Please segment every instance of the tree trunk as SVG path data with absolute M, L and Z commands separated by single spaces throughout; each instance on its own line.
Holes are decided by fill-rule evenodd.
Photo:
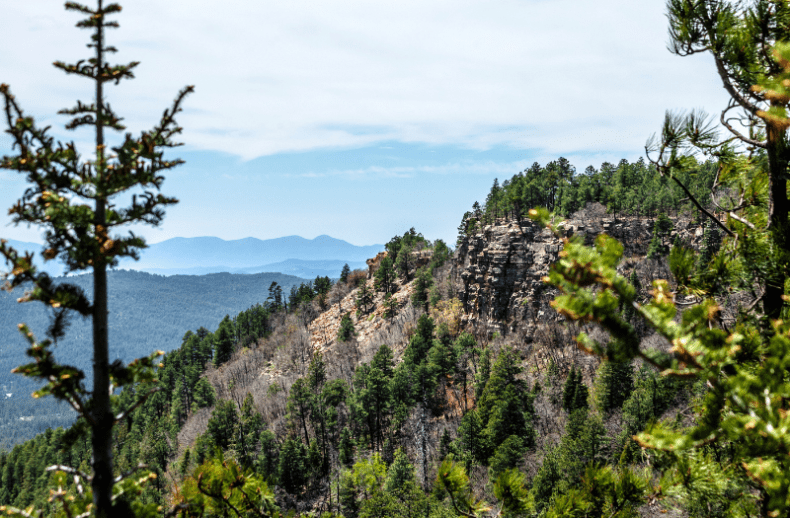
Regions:
M 94 508 L 98 518 L 106 518 L 110 517 L 112 504 L 111 500 L 113 483 L 112 438 L 113 417 L 110 409 L 108 334 L 107 281 L 106 266 L 102 250 L 103 239 L 107 239 L 104 190 L 102 178 L 104 172 L 103 109 L 103 84 L 101 78 L 104 68 L 102 47 L 103 43 L 103 17 L 97 25 L 96 52 L 97 59 L 96 100 L 96 172 L 99 178 L 97 193 L 94 231 L 100 239 L 98 252 L 94 255 L 93 275 L 94 279 L 93 337 L 94 356 L 93 361 L 93 388 L 92 415 L 95 423 L 92 428 L 93 478 L 92 483 Z M 102 0 L 98 0 L 98 12 L 103 11 Z
M 426 413 L 425 395 L 423 390 L 423 395 L 421 408 L 420 431 L 420 448 L 421 458 L 422 480 L 422 485 L 423 489 L 427 489 L 427 457 L 425 421 Z
M 788 211 L 790 203 L 788 199 L 786 174 L 787 176 L 789 151 L 785 130 L 770 123 L 766 124 L 767 132 L 767 151 L 769 162 L 769 224 L 768 229 L 771 233 L 774 244 L 780 248 L 781 260 L 790 252 L 788 244 Z M 771 319 L 776 319 L 780 317 L 783 304 L 782 298 L 786 276 L 784 272 L 784 264 L 779 264 L 774 278 L 766 280 L 763 302 L 766 316 Z

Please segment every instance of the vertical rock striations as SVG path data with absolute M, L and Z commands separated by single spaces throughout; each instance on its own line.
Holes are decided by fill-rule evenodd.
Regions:
M 485 226 L 476 233 L 465 238 L 456 251 L 450 276 L 455 294 L 464 305 L 465 324 L 485 328 L 490 332 L 511 332 L 521 328 L 529 339 L 537 322 L 561 318 L 550 308 L 550 302 L 557 294 L 556 290 L 547 286 L 542 280 L 562 248 L 562 240 L 540 225 L 528 219 L 520 220 L 498 220 L 496 224 Z M 589 246 L 597 235 L 605 233 L 619 240 L 624 245 L 624 257 L 643 258 L 651 241 L 653 220 L 649 218 L 614 218 L 610 215 L 586 217 L 579 213 L 564 223 L 566 235 L 581 235 Z M 672 234 L 693 245 L 698 244 L 702 232 L 685 219 L 672 218 L 676 228 Z

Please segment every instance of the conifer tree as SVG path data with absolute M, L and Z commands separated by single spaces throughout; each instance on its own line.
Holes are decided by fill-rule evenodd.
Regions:
M 307 481 L 309 469 L 308 451 L 305 445 L 297 437 L 290 437 L 284 443 L 281 449 L 279 457 L 279 481 L 288 492 L 295 493 Z
M 255 410 L 253 396 L 248 392 L 243 403 L 234 436 L 233 448 L 236 454 L 237 459 L 243 468 L 250 468 L 253 463 L 256 450 L 260 439 L 260 435 L 263 430 L 264 424 L 261 414 Z
M 569 413 L 580 409 L 584 409 L 588 407 L 588 390 L 582 379 L 582 372 L 572 367 L 563 389 L 563 408 Z
M 342 342 L 346 342 L 351 340 L 356 334 L 353 321 L 348 313 L 345 313 L 341 318 L 340 326 L 338 330 L 337 339 Z
M 70 64 L 57 61 L 53 64 L 64 72 L 88 78 L 95 86 L 95 101 L 58 112 L 73 117 L 66 129 L 92 125 L 95 136 L 94 159 L 82 161 L 74 143 L 57 143 L 24 112 L 6 84 L 0 85 L 6 121 L 16 155 L 2 157 L 0 168 L 25 174 L 31 186 L 9 212 L 15 224 L 32 224 L 45 229 L 44 260 L 61 258 L 68 272 L 92 270 L 94 290 L 92 303 L 79 287 L 66 283 L 55 285 L 49 277 L 34 267 L 32 254 L 22 254 L 0 241 L 0 252 L 12 268 L 7 280 L 9 289 L 28 283 L 33 288 L 20 300 L 41 302 L 53 309 L 54 317 L 46 340 L 37 342 L 25 325 L 19 326 L 31 345 L 29 352 L 35 362 L 16 369 L 19 373 L 44 380 L 46 384 L 36 395 L 52 395 L 69 403 L 78 413 L 77 430 L 91 431 L 93 512 L 100 517 L 111 516 L 114 478 L 111 443 L 114 424 L 126 418 L 128 410 L 114 416 L 111 407 L 111 385 L 119 386 L 137 382 L 153 382 L 154 355 L 126 366 L 108 362 L 107 269 L 118 264 L 118 259 L 124 257 L 137 258 L 146 241 L 131 232 L 125 236 L 113 232 L 120 227 L 136 223 L 158 225 L 164 217 L 164 207 L 176 203 L 176 199 L 158 193 L 164 179 L 161 173 L 180 164 L 181 160 L 164 160 L 162 149 L 178 145 L 171 139 L 181 131 L 174 119 L 184 98 L 194 87 L 187 87 L 178 94 L 171 108 L 165 111 L 159 124 L 136 139 L 127 133 L 121 145 L 110 148 L 105 139 L 105 129 L 124 130 L 121 119 L 112 109 L 105 96 L 105 84 L 132 78 L 137 62 L 121 65 L 108 65 L 106 55 L 117 51 L 106 42 L 105 29 L 119 26 L 107 16 L 122 10 L 118 4 L 98 1 L 95 9 L 73 2 L 66 2 L 65 8 L 88 16 L 76 25 L 93 31 L 90 46 L 96 51 L 93 57 Z M 56 362 L 49 347 L 65 334 L 68 315 L 74 312 L 93 319 L 93 391 L 85 390 L 83 371 Z M 131 203 L 124 209 L 116 205 L 118 196 L 131 195 Z M 145 389 L 138 392 L 143 398 L 151 392 Z M 75 511 L 83 504 L 71 502 Z
M 206 434 L 211 440 L 212 446 L 221 448 L 223 451 L 228 449 L 234 441 L 235 432 L 238 424 L 239 418 L 235 403 L 230 400 L 225 400 L 219 402 L 213 411 L 207 425 Z
M 450 257 L 452 253 L 451 249 L 447 245 L 443 240 L 438 239 L 434 242 L 433 249 L 433 255 L 431 261 L 431 269 L 433 269 L 442 266 Z
M 728 254 L 732 257 L 749 257 L 744 264 L 732 264 L 741 282 L 759 284 L 762 288 L 761 300 L 765 316 L 772 320 L 781 317 L 787 280 L 790 275 L 790 199 L 788 195 L 787 174 L 790 152 L 788 108 L 790 104 L 790 43 L 787 38 L 790 27 L 790 4 L 773 0 L 700 2 L 693 0 L 669 0 L 667 4 L 670 35 L 670 51 L 681 56 L 705 54 L 713 58 L 719 78 L 730 99 L 718 119 L 729 134 L 723 139 L 704 113 L 695 111 L 687 114 L 667 113 L 660 135 L 650 140 L 646 148 L 650 159 L 660 172 L 678 184 L 695 205 L 709 220 L 731 238 Z M 715 158 L 719 165 L 714 189 L 727 188 L 732 195 L 720 197 L 715 191 L 711 199 L 716 208 L 727 215 L 727 221 L 721 221 L 697 199 L 680 178 L 693 166 L 693 156 L 700 153 Z
M 345 466 L 350 466 L 353 462 L 354 442 L 351 436 L 351 432 L 348 428 L 344 428 L 341 433 L 340 441 L 338 447 L 339 462 Z
M 385 295 L 383 305 L 384 303 L 384 312 L 383 316 L 392 320 L 396 314 L 399 306 L 397 299 L 390 293 Z
M 389 256 L 385 256 L 381 261 L 375 275 L 375 290 L 382 291 L 385 293 L 390 293 L 394 290 L 395 272 L 393 265 L 393 261 Z
M 598 406 L 604 412 L 610 412 L 615 409 L 620 408 L 631 392 L 633 388 L 633 367 L 631 363 L 627 361 L 619 361 L 606 360 L 599 366 L 596 382 L 596 390 Z
M 414 262 L 412 257 L 413 247 L 408 245 L 403 245 L 400 249 L 394 264 L 394 268 L 396 269 L 399 276 L 406 282 L 410 282 L 410 270 Z
M 412 302 L 415 307 L 420 307 L 426 310 L 428 309 L 429 295 L 429 291 L 433 283 L 433 278 L 428 268 L 421 268 L 416 275 L 414 290 L 412 296 Z
M 350 274 L 350 268 L 348 264 L 346 262 L 343 267 L 341 271 L 340 278 L 340 282 L 345 283 L 347 282 L 349 274 Z
M 270 303 L 275 309 L 280 309 L 283 305 L 283 301 L 282 288 L 277 282 L 273 281 L 268 289 L 269 295 L 267 299 Z
M 368 307 L 373 301 L 373 297 L 374 295 L 366 282 L 362 282 L 359 288 L 355 301 L 355 306 L 361 311 L 366 312 Z
M 648 248 L 647 257 L 650 258 L 655 258 L 665 256 L 669 253 L 669 245 L 667 244 L 667 240 L 674 226 L 671 220 L 662 212 L 654 223 L 652 238 Z
M 718 252 L 720 248 L 722 239 L 721 230 L 714 224 L 710 220 L 706 220 L 704 225 L 701 254 L 699 256 L 699 267 L 706 267 L 711 260 Z
M 457 230 L 458 232 L 456 242 L 456 246 L 460 245 L 473 230 L 474 222 L 471 218 L 472 218 L 472 212 L 466 211 L 463 216 L 460 224 Z
M 642 286 L 638 276 L 635 269 L 633 269 L 629 277 L 629 283 L 635 288 L 638 299 L 642 290 Z M 623 309 L 623 317 L 626 321 L 630 322 L 634 321 L 635 313 L 634 309 L 632 305 L 626 305 Z M 676 249 L 673 247 L 673 251 Z
M 320 277 L 322 276 L 317 276 L 313 283 L 313 289 L 316 294 L 320 294 L 324 295 L 328 293 L 332 286 L 332 282 L 328 276 Z
M 224 364 L 231 358 L 233 352 L 234 340 L 233 325 L 228 314 L 226 315 L 220 324 L 215 335 L 214 342 L 215 342 L 214 365 L 217 366 Z

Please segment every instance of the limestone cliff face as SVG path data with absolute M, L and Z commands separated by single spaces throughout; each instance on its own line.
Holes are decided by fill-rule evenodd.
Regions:
M 546 285 L 539 279 L 547 273 L 549 265 L 556 260 L 561 244 L 550 232 L 530 220 L 519 222 L 515 221 L 486 226 L 478 233 L 468 237 L 459 245 L 454 257 L 454 263 L 450 275 L 456 295 L 463 304 L 467 323 L 471 325 L 481 324 L 490 326 L 492 330 L 499 330 L 503 324 L 515 329 L 516 323 L 534 320 L 539 310 L 541 295 Z
M 537 322 L 559 318 L 549 304 L 558 292 L 540 280 L 548 273 L 550 265 L 557 260 L 562 241 L 542 226 L 528 219 L 520 221 L 499 220 L 495 225 L 485 226 L 475 234 L 466 237 L 456 251 L 450 276 L 454 292 L 464 305 L 465 323 L 474 326 L 484 326 L 493 331 L 505 332 L 523 328 L 527 336 Z M 596 236 L 604 232 L 620 241 L 624 247 L 624 257 L 644 258 L 651 239 L 653 220 L 646 218 L 585 217 L 580 215 L 565 222 L 564 227 L 567 235 L 582 235 L 586 244 L 592 244 Z M 699 243 L 702 231 L 683 219 L 672 218 L 676 229 L 671 236 L 678 236 L 694 245 Z

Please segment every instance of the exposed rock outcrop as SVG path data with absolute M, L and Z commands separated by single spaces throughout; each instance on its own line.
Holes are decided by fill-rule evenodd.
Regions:
M 381 262 L 389 253 L 385 251 L 379 253 L 373 258 L 367 259 L 366 263 L 368 267 L 368 273 L 367 278 L 369 279 L 373 278 L 374 274 Z
M 531 336 L 530 330 L 537 322 L 560 318 L 548 304 L 558 293 L 542 281 L 562 248 L 562 240 L 540 225 L 528 219 L 520 220 L 500 220 L 494 225 L 488 225 L 463 240 L 456 251 L 450 276 L 455 294 L 464 305 L 465 324 L 488 327 L 489 332 L 504 332 L 524 328 L 527 337 Z M 653 220 L 646 218 L 585 217 L 581 214 L 564 222 L 565 235 L 581 235 L 589 246 L 600 233 L 605 233 L 619 240 L 624 245 L 624 257 L 643 258 L 651 241 Z M 686 218 L 671 218 L 675 226 L 671 239 L 677 236 L 693 245 L 698 245 L 702 235 L 701 226 L 692 226 Z
M 384 316 L 385 309 L 383 303 L 385 294 L 374 291 L 373 280 L 367 281 L 369 290 L 375 293 L 369 311 L 357 313 L 355 302 L 359 289 L 354 289 L 339 302 L 330 307 L 309 324 L 310 344 L 315 351 L 324 352 L 335 344 L 342 316 L 348 312 L 354 323 L 357 343 L 361 349 L 367 348 L 372 337 L 391 323 Z M 401 286 L 393 295 L 402 311 L 408 304 L 415 286 L 413 282 Z

